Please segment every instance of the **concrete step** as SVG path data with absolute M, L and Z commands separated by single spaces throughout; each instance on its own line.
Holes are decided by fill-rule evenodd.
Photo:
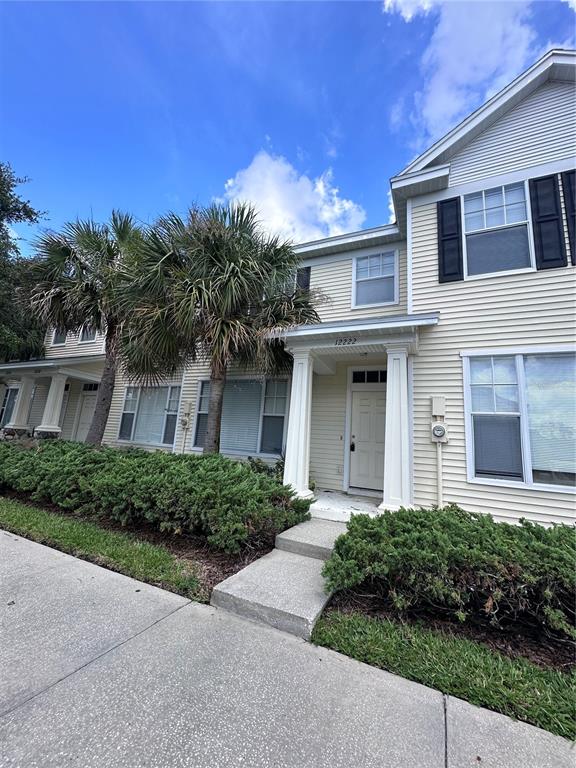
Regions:
M 262 622 L 305 639 L 309 639 L 315 623 L 330 597 L 324 590 L 324 580 L 321 575 L 322 560 L 275 549 L 267 555 L 255 561 L 245 568 L 217 585 L 212 592 L 211 604 L 241 616 Z
M 330 557 L 336 538 L 346 532 L 346 524 L 320 519 L 313 519 L 301 523 L 277 535 L 276 544 L 277 549 L 321 560 L 326 560 Z

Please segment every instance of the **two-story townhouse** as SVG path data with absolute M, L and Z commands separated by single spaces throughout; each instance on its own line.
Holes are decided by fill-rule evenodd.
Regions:
M 266 379 L 254 371 L 231 370 L 225 393 L 221 442 L 222 452 L 236 457 L 257 456 L 270 460 L 285 455 L 285 479 L 301 496 L 317 495 L 316 513 L 336 517 L 353 509 L 453 503 L 507 520 L 523 517 L 543 522 L 564 521 L 574 518 L 576 469 L 575 244 L 576 54 L 553 50 L 390 180 L 397 223 L 296 246 L 303 263 L 300 280 L 322 290 L 329 300 L 319 307 L 321 323 L 292 329 L 284 337 L 294 359 L 291 376 Z M 89 423 L 102 359 L 101 342 L 55 336 L 48 339 L 46 360 L 0 366 L 6 387 L 0 423 L 83 440 Z M 105 437 L 106 443 L 161 448 L 178 452 L 201 452 L 206 421 L 209 382 L 207 366 L 197 363 L 163 386 L 141 389 L 118 377 Z

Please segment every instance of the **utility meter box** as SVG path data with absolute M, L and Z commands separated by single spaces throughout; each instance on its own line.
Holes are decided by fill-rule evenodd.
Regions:
M 445 423 L 441 422 L 433 422 L 431 426 L 431 438 L 433 442 L 440 443 L 448 443 L 448 436 L 447 429 Z

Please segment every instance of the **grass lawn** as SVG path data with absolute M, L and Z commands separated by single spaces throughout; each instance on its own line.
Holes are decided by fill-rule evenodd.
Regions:
M 0 497 L 0 528 L 14 533 L 145 582 L 153 584 L 195 600 L 208 601 L 207 592 L 202 586 L 197 568 L 188 561 L 179 558 L 165 548 L 140 539 L 132 534 L 108 530 L 88 521 L 77 520 L 69 516 L 45 510 L 10 499 Z
M 542 668 L 525 659 L 512 659 L 468 639 L 453 636 L 440 631 L 393 621 L 368 617 L 360 613 L 344 613 L 331 609 L 322 616 L 313 633 L 312 642 L 330 648 L 367 663 L 475 704 L 532 724 L 569 739 L 576 738 L 575 708 L 576 676 L 559 671 Z

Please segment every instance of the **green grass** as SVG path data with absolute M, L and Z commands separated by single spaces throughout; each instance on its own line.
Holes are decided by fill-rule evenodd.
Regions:
M 371 618 L 358 613 L 351 614 L 329 611 L 319 620 L 312 637 L 312 643 L 330 648 L 367 663 L 475 704 L 532 724 L 569 739 L 576 738 L 575 707 L 576 679 L 574 675 L 542 668 L 524 659 L 512 659 L 472 641 L 420 626 L 404 624 L 388 620 Z
M 111 531 L 100 527 L 96 524 L 38 508 L 13 500 L 0 497 L 0 528 L 14 533 L 132 577 L 178 593 L 192 599 L 206 601 L 206 595 L 201 586 L 197 569 L 189 562 L 178 558 L 163 547 L 146 542 L 129 533 Z

